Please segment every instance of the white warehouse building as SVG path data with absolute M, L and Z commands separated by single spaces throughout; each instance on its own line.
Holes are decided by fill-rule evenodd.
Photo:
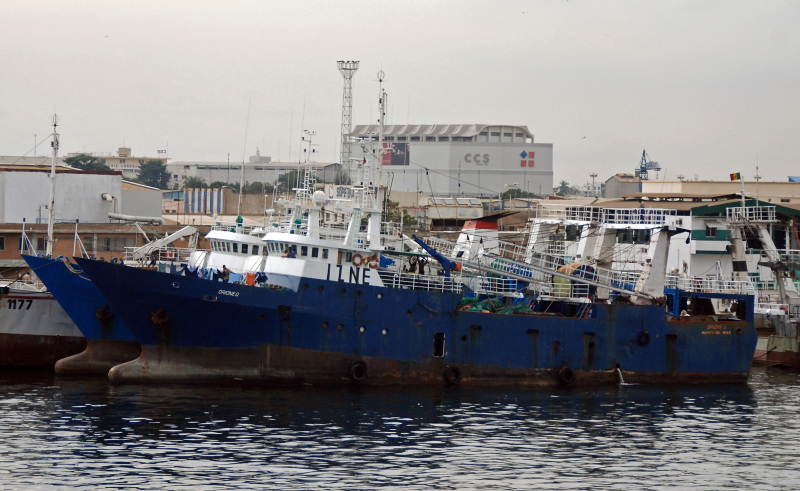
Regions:
M 420 192 L 433 195 L 470 196 L 495 196 L 513 187 L 532 193 L 543 195 L 551 193 L 553 188 L 553 145 L 549 143 L 534 143 L 534 136 L 526 126 L 507 126 L 472 124 L 450 125 L 383 125 L 385 146 L 392 146 L 392 153 L 383 157 L 383 170 L 391 173 L 392 191 Z M 350 134 L 351 163 L 342 162 L 355 181 L 358 164 L 363 158 L 365 140 L 378 140 L 379 125 L 357 125 Z

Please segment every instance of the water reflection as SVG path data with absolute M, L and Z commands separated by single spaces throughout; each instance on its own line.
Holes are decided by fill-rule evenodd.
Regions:
M 693 487 L 703 485 L 716 489 L 743 486 L 776 489 L 800 486 L 800 468 L 791 442 L 800 436 L 796 415 L 800 402 L 797 373 L 755 371 L 749 386 L 654 387 L 631 385 L 591 390 L 437 388 L 433 389 L 264 389 L 252 387 L 109 386 L 105 381 L 0 375 L 0 479 L 4 489 L 56 484 L 106 488 L 225 487 L 244 489 L 258 487 L 302 489 L 320 487 L 360 489 L 402 485 L 404 489 L 553 489 Z

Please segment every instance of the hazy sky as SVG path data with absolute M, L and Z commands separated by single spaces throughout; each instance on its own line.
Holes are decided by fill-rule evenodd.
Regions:
M 643 150 L 664 169 L 658 176 L 726 180 L 736 170 L 751 180 L 758 170 L 766 181 L 800 174 L 800 1 L 697 1 L 341 1 L 71 1 L 3 0 L 0 4 L 0 88 L 0 155 L 33 155 L 34 137 L 45 139 L 53 112 L 60 116 L 61 152 L 115 152 L 118 146 L 131 146 L 134 155 L 157 156 L 156 150 L 168 148 L 171 160 L 240 160 L 258 147 L 275 160 L 297 160 L 301 128 L 315 131 L 320 161 L 338 161 L 343 83 L 336 60 L 360 60 L 354 80 L 353 124 L 370 124 L 377 118 L 377 71 L 383 68 L 389 104 L 388 124 L 436 124 L 476 123 L 526 125 L 539 143 L 554 144 L 554 180 L 584 185 L 594 170 L 601 181 L 618 172 L 634 172 Z M 51 152 L 46 141 L 36 150 L 37 156 Z

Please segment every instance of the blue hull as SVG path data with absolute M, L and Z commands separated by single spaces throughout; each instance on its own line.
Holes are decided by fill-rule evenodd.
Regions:
M 59 360 L 54 367 L 59 374 L 106 374 L 111 367 L 138 357 L 141 353 L 141 347 L 130 329 L 111 309 L 108 302 L 89 278 L 80 272 L 73 272 L 60 260 L 44 257 L 22 255 L 22 257 L 50 291 L 87 340 L 87 348 L 81 353 Z
M 536 385 L 618 383 L 620 375 L 628 382 L 662 383 L 745 382 L 757 341 L 752 319 L 752 297 L 741 296 L 741 303 L 749 302 L 747 320 L 667 317 L 664 306 L 593 304 L 586 315 L 574 316 L 567 305 L 552 305 L 551 311 L 564 307 L 563 314 L 507 315 L 457 310 L 460 294 L 385 288 L 302 278 L 298 291 L 228 284 L 81 259 L 77 260 L 144 347 L 141 359 L 116 367 L 108 374 L 113 381 L 135 383 L 159 380 L 196 382 L 238 379 L 274 384 L 319 383 L 411 384 L 418 383 L 512 383 Z

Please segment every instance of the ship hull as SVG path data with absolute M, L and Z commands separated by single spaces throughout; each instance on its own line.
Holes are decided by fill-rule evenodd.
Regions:
M 758 337 L 753 364 L 760 366 L 772 366 L 796 369 L 800 368 L 800 339 L 796 336 L 789 336 L 769 335 Z
M 50 293 L 19 290 L 11 288 L 6 292 L 0 293 L 0 369 L 43 369 L 52 370 L 57 360 L 78 353 L 86 347 L 86 341 L 75 325 L 56 301 Z
M 141 358 L 113 368 L 108 375 L 113 382 L 132 383 L 165 381 L 212 382 L 236 380 L 274 385 L 299 384 L 457 384 L 582 385 L 611 384 L 620 382 L 671 383 L 745 382 L 757 340 L 752 321 L 731 321 L 667 319 L 664 306 L 594 304 L 586 317 L 554 315 L 506 315 L 458 310 L 459 295 L 453 293 L 387 288 L 301 278 L 297 291 L 228 284 L 83 260 L 78 261 L 144 346 Z
M 141 347 L 131 332 L 121 319 L 112 312 L 106 299 L 89 279 L 76 268 L 71 269 L 61 260 L 38 256 L 22 255 L 35 274 L 39 277 L 86 339 L 86 348 L 82 352 L 63 357 L 55 363 L 55 372 L 61 375 L 107 375 L 109 369 L 116 365 L 137 358 L 141 353 Z

